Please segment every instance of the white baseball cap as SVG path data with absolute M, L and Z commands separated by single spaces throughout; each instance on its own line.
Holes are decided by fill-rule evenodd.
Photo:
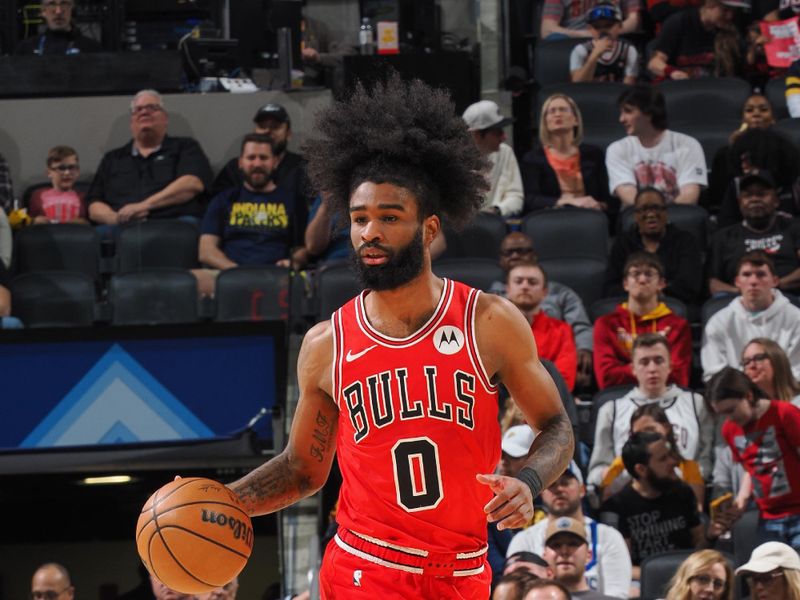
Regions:
M 800 571 L 800 557 L 794 549 L 788 545 L 780 542 L 767 542 L 757 547 L 753 550 L 749 561 L 735 570 L 737 575 L 743 572 L 766 573 L 778 568 L 782 568 L 796 570 Z
M 503 452 L 514 458 L 519 458 L 527 455 L 534 440 L 535 434 L 529 425 L 525 424 L 510 427 L 503 436 L 501 446 Z
M 494 102 L 489 100 L 483 100 L 470 105 L 464 112 L 462 116 L 470 131 L 478 131 L 493 128 L 501 128 L 513 122 L 514 118 L 503 117 L 500 112 L 498 105 Z

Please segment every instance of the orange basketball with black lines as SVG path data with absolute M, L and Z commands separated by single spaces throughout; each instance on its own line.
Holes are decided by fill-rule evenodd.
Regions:
M 227 584 L 243 569 L 252 551 L 253 535 L 251 520 L 235 494 L 221 483 L 205 478 L 182 478 L 171 482 L 157 490 L 145 503 L 136 526 L 136 541 L 139 554 L 148 571 L 172 590 L 186 594 L 199 594 Z

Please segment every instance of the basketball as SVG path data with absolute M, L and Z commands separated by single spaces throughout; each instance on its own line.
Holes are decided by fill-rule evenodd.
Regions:
M 242 571 L 251 553 L 253 544 L 253 533 L 250 519 L 235 494 L 222 484 L 207 478 L 182 478 L 164 485 L 147 500 L 138 519 L 136 530 L 136 541 L 139 554 L 148 571 L 172 590 L 186 594 L 204 593 L 226 584 Z

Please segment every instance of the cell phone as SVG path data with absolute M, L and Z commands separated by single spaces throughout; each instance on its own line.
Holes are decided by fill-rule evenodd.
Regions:
M 712 521 L 714 521 L 720 513 L 725 511 L 733 505 L 733 493 L 728 492 L 711 501 L 709 508 L 710 508 L 710 516 Z

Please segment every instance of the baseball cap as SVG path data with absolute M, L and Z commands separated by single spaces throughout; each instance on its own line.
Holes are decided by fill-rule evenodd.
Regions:
M 581 470 L 580 469 L 575 461 L 571 460 L 566 470 L 565 469 L 565 474 L 569 474 L 573 476 L 581 485 L 584 485 L 584 482 Z
M 751 9 L 751 0 L 719 0 L 721 5 L 732 8 L 736 8 Z
M 740 190 L 755 182 L 759 182 L 765 184 L 771 188 L 776 188 L 777 186 L 774 178 L 769 171 L 759 169 L 744 175 L 739 181 L 739 186 Z
M 767 542 L 757 547 L 753 550 L 749 561 L 735 570 L 737 575 L 743 572 L 765 573 L 778 568 L 782 568 L 796 570 L 800 571 L 800 557 L 794 549 L 786 544 L 779 542 Z
M 545 534 L 545 545 L 555 536 L 562 533 L 568 533 L 576 536 L 584 542 L 588 543 L 584 524 L 574 519 L 565 517 L 558 517 L 549 521 Z
M 515 458 L 519 458 L 527 455 L 535 437 L 535 434 L 529 425 L 524 424 L 510 427 L 503 436 L 501 447 L 503 452 Z
M 498 105 L 494 102 L 489 100 L 483 100 L 470 105 L 464 112 L 462 117 L 469 129 L 478 131 L 487 129 L 504 127 L 514 121 L 514 118 L 503 117 L 500 113 Z
M 268 103 L 258 109 L 253 119 L 254 124 L 269 118 L 277 120 L 283 123 L 291 122 L 288 114 L 284 107 L 276 103 Z
M 620 8 L 615 4 L 608 2 L 597 4 L 587 11 L 586 16 L 586 21 L 590 24 L 599 21 L 614 21 L 623 22 L 622 15 Z

